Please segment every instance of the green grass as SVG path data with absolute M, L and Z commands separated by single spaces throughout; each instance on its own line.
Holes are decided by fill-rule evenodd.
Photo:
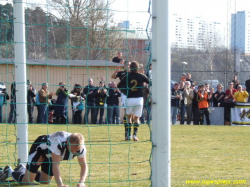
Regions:
M 49 125 L 51 126 L 37 125 L 29 125 L 29 143 L 32 143 L 39 135 L 52 133 L 58 131 L 78 132 L 84 134 L 87 151 L 87 158 L 89 169 L 89 175 L 85 184 L 95 187 L 104 186 L 150 186 L 150 158 L 151 150 L 150 133 L 148 125 L 141 125 L 139 129 L 138 137 L 141 141 L 137 142 L 124 140 L 124 126 L 122 125 L 117 126 L 113 125 L 109 126 L 105 125 L 100 126 L 72 125 L 67 126 L 57 125 Z M 0 166 L 10 165 L 14 167 L 17 156 L 15 145 L 16 138 L 15 134 L 16 130 L 14 125 L 3 125 L 0 129 Z M 76 159 L 75 160 L 61 162 L 60 167 L 64 183 L 70 185 L 75 186 L 77 181 L 79 181 L 79 166 Z M 12 183 L 8 183 L 4 186 L 18 186 L 18 184 Z M 54 182 L 50 186 L 56 186 Z
M 249 164 L 250 164 L 249 143 L 250 127 L 216 126 L 183 126 L 177 125 L 172 127 L 171 172 L 171 186 L 177 187 L 182 186 L 250 186 L 250 180 L 248 180 L 250 171 Z M 124 141 L 124 128 L 122 125 L 118 126 L 83 126 L 85 125 L 75 126 L 71 125 L 67 126 L 52 125 L 48 126 L 44 125 L 29 125 L 29 140 L 31 144 L 36 137 L 42 134 L 51 133 L 61 130 L 72 132 L 79 132 L 83 134 L 86 140 L 87 154 L 87 158 L 89 165 L 89 176 L 86 182 L 87 186 L 99 187 L 102 186 L 121 186 L 146 187 L 151 185 L 150 179 L 150 162 L 151 146 L 149 129 L 147 125 L 141 125 L 139 131 L 139 136 L 140 142 Z M 14 125 L 2 125 L 0 128 L 0 166 L 3 167 L 8 164 L 14 167 L 17 157 L 17 153 L 15 153 L 15 129 Z M 76 159 L 70 162 L 64 161 L 61 164 L 63 179 L 65 183 L 74 186 L 79 178 L 79 167 Z M 185 183 L 192 180 L 205 181 L 219 180 L 230 181 L 231 185 L 217 185 L 213 184 L 207 185 Z M 247 184 L 232 184 L 235 180 L 245 180 Z M 0 186 L 19 186 L 14 183 L 7 183 Z M 56 186 L 53 182 L 50 186 Z
M 246 180 L 246 184 L 242 186 L 250 186 L 249 174 L 250 172 L 249 163 L 250 165 L 249 142 L 250 128 L 241 126 L 240 127 L 230 126 L 173 126 L 172 131 L 172 179 L 172 186 L 201 186 L 201 184 L 193 185 L 186 185 L 186 180 L 206 180 L 210 181 L 215 180 L 231 180 L 231 184 L 235 180 Z M 213 183 L 208 186 L 218 186 Z M 228 186 L 239 186 L 239 184 L 235 185 L 225 185 Z

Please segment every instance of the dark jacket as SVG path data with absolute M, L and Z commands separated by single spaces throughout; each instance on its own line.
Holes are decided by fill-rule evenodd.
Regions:
M 198 95 L 196 91 L 194 90 L 193 89 L 194 95 L 192 102 L 192 107 L 194 108 L 198 108 L 198 106 L 197 95 Z
M 180 99 L 179 98 L 175 98 L 176 96 L 181 94 L 179 90 L 175 91 L 174 89 L 171 89 L 171 106 L 178 107 L 179 107 L 180 101 Z
M 16 87 L 15 82 L 11 84 L 11 94 L 10 92 L 11 99 L 14 99 L 15 101 L 16 97 Z
M 121 59 L 118 58 L 118 57 L 114 57 L 112 60 L 112 62 L 119 63 L 124 59 L 119 58 Z
M 68 99 L 69 93 L 67 89 L 66 88 L 63 92 L 61 89 L 58 89 L 56 93 L 57 97 L 56 104 L 54 108 L 54 114 L 57 115 L 64 115 L 62 116 L 66 117 L 68 106 Z
M 186 79 L 187 82 L 188 80 L 191 84 L 192 85 L 193 84 L 193 80 L 191 79 Z
M 151 101 L 149 93 L 150 93 L 149 90 L 149 88 L 148 87 L 144 87 L 142 90 L 143 94 L 143 105 L 146 106 L 151 106 Z
M 114 88 L 109 87 L 108 90 L 108 95 L 109 95 L 106 100 L 107 105 L 112 105 L 112 95 L 114 92 Z
M 118 88 L 109 88 L 108 96 L 106 101 L 108 102 L 105 102 L 109 105 L 114 105 L 114 104 L 118 106 L 119 104 L 119 97 L 121 97 L 121 92 L 119 91 L 115 91 L 117 92 L 113 91 Z
M 246 90 L 249 94 L 250 92 L 250 79 L 245 81 Z
M 95 86 L 91 85 L 93 86 L 90 86 L 89 85 L 85 87 L 83 91 L 83 94 L 86 95 L 86 102 L 95 102 L 95 96 L 97 92 L 97 88 Z M 93 92 L 90 94 L 88 93 Z
M 218 93 L 220 92 L 216 91 L 213 95 L 213 105 L 214 107 L 218 107 L 218 103 L 220 103 L 220 107 L 224 107 L 224 99 L 226 95 L 225 92 Z M 215 97 L 215 94 L 217 94 L 217 97 Z M 221 98 L 219 101 L 218 99 L 221 97 Z
M 29 90 L 28 88 L 27 99 L 27 103 L 35 103 L 36 91 L 34 87 L 32 85 L 32 90 Z
M 105 102 L 106 102 L 106 98 L 108 94 L 106 92 L 105 94 L 103 90 L 106 88 L 104 88 L 100 90 L 102 91 L 99 93 L 98 94 L 98 90 L 96 91 L 95 100 L 96 105 L 104 106 Z
M 181 98 L 180 103 L 182 105 L 184 105 L 184 88 L 180 89 L 179 90 L 182 96 L 182 100 Z

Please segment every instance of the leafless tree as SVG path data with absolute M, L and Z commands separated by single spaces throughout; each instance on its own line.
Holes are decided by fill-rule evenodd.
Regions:
M 52 47 L 55 43 L 53 33 L 51 28 L 52 17 L 46 13 L 43 9 L 39 7 L 35 7 L 34 9 L 30 8 L 29 7 L 26 11 L 26 34 L 27 46 L 28 58 L 33 59 L 43 59 L 53 57 L 56 50 Z
M 193 48 L 184 49 L 176 48 L 172 48 L 171 53 L 171 62 L 172 74 L 171 76 L 174 81 L 179 81 L 183 72 L 188 73 L 188 72 L 192 74 L 192 79 L 199 83 L 197 84 L 202 83 L 206 80 L 214 79 L 219 80 L 219 82 L 223 84 L 227 82 L 232 79 L 232 76 L 234 72 L 234 57 L 233 59 L 234 54 L 229 49 L 223 48 L 217 48 L 217 50 L 211 48 L 212 53 L 211 51 L 210 55 L 207 51 L 198 50 Z M 213 67 L 212 71 L 208 61 L 208 57 L 213 58 Z M 185 65 L 181 62 L 186 62 L 189 64 Z M 211 75 L 212 72 L 212 77 Z
M 65 0 L 53 0 L 54 6 L 57 12 L 54 16 L 63 21 L 65 25 L 63 31 L 67 38 L 65 42 L 65 46 L 64 51 L 69 53 L 69 59 L 89 59 L 93 60 L 98 59 L 103 59 L 110 60 L 114 54 L 112 49 L 120 49 L 122 43 L 119 39 L 121 36 L 118 28 L 114 26 L 113 15 L 109 10 L 110 4 L 106 3 L 101 0 L 75 0 L 71 1 Z M 116 53 L 118 51 L 113 51 Z

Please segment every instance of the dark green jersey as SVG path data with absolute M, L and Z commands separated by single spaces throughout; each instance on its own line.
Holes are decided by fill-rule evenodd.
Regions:
M 128 73 L 128 75 L 123 78 L 119 83 L 117 86 L 122 89 L 123 86 L 121 85 L 126 85 L 127 91 L 127 97 L 130 98 L 134 98 L 143 97 L 143 93 L 142 90 L 143 86 L 143 82 L 149 83 L 149 82 L 148 78 L 144 75 L 139 73 Z

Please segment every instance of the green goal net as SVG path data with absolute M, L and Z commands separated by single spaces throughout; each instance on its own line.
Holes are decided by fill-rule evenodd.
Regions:
M 115 57 L 121 52 L 123 61 L 139 61 L 141 73 L 148 74 L 151 57 L 150 49 L 151 45 L 150 36 L 151 0 L 142 0 L 136 2 L 129 0 L 49 0 L 6 1 L 0 0 L 0 79 L 1 93 L 4 99 L 0 102 L 2 118 L 0 126 L 0 166 L 3 170 L 8 165 L 14 169 L 18 164 L 18 146 L 28 143 L 29 149 L 38 136 L 51 134 L 58 131 L 77 132 L 84 136 L 87 150 L 88 175 L 85 182 L 85 186 L 151 186 L 151 131 L 150 122 L 151 118 L 150 85 L 148 87 L 149 91 L 144 102 L 143 114 L 138 134 L 139 141 L 125 141 L 124 130 L 124 109 L 121 105 L 120 99 L 116 108 L 117 114 L 112 110 L 113 116 L 111 120 L 108 109 L 114 107 L 107 104 L 107 96 L 102 102 L 103 106 L 92 106 L 88 97 L 83 94 L 85 88 L 89 88 L 89 79 L 93 80 L 93 85 L 99 88 L 102 80 L 105 84 L 104 89 L 109 91 L 113 84 L 117 85 L 121 80 L 112 78 L 113 73 L 123 70 L 124 64 L 112 62 Z M 17 85 L 21 85 L 28 89 L 33 88 L 37 96 L 44 85 L 48 85 L 48 91 L 56 93 L 60 87 L 60 82 L 70 92 L 74 95 L 74 90 L 80 88 L 80 96 L 85 98 L 83 111 L 75 106 L 72 98 L 64 102 L 68 106 L 64 108 L 66 116 L 56 114 L 55 107 L 59 106 L 63 108 L 63 104 L 56 104 L 57 95 L 47 99 L 51 99 L 45 121 L 40 121 L 39 110 L 39 104 L 40 98 L 35 97 L 27 98 L 27 115 L 28 127 L 28 142 L 18 142 L 16 107 L 20 104 L 15 99 L 16 94 L 23 94 L 11 88 Z M 14 15 L 14 5 L 21 3 L 25 4 L 26 69 L 27 82 L 20 82 L 15 76 L 15 59 L 14 36 L 19 33 L 14 33 L 15 20 Z M 79 180 L 80 168 L 77 159 L 61 162 L 60 167 L 62 179 L 65 185 L 76 186 Z M 18 185 L 10 176 L 4 181 L 0 181 L 0 186 L 13 186 Z M 55 179 L 48 186 L 56 186 Z M 96 114 L 99 109 L 98 115 L 93 116 L 92 111 Z M 78 113 L 76 117 L 76 107 Z M 84 115 L 89 112 L 88 116 Z

